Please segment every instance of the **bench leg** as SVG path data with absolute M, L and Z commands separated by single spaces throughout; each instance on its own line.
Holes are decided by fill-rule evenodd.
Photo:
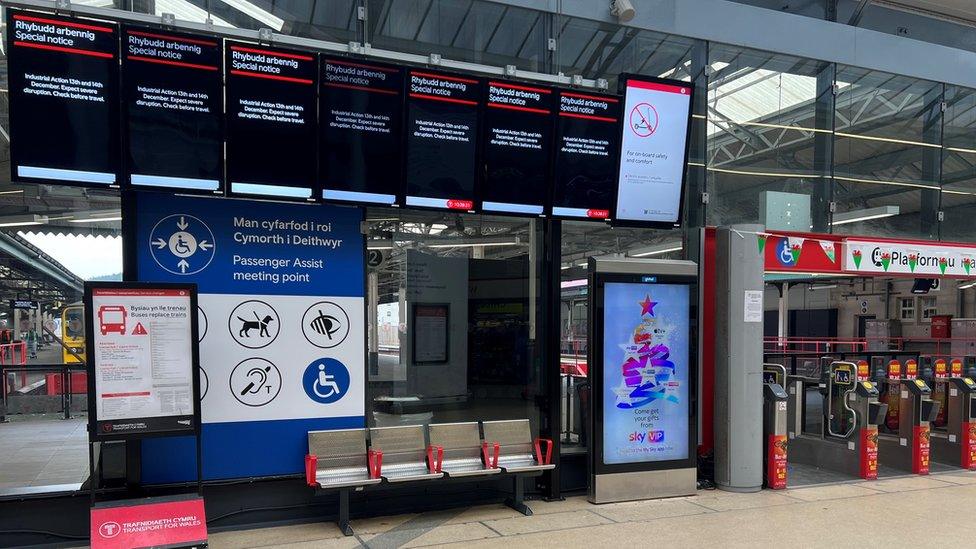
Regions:
M 532 510 L 524 502 L 524 488 L 522 476 L 516 475 L 513 477 L 514 481 L 514 492 L 512 498 L 508 498 L 505 502 L 505 505 L 517 511 L 526 516 L 532 516 Z
M 349 515 L 349 491 L 345 489 L 339 491 L 339 501 L 338 526 L 345 536 L 351 536 L 355 534 L 350 524 Z

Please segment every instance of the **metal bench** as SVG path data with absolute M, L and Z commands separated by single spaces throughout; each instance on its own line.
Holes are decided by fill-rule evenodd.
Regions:
M 512 474 L 514 486 L 513 497 L 506 500 L 505 504 L 527 516 L 532 515 L 532 511 L 524 502 L 524 489 L 523 478 L 539 476 L 543 471 L 552 469 L 556 466 L 550 463 L 553 444 L 551 440 L 538 438 L 533 441 L 529 419 L 515 420 L 486 421 L 482 422 L 485 444 L 498 448 L 497 465 L 505 473 Z M 545 450 L 541 449 L 544 442 L 546 446 Z
M 552 442 L 547 439 L 532 439 L 529 419 L 514 420 L 488 421 L 483 422 L 484 440 L 490 443 L 498 443 L 500 448 L 498 460 L 498 465 L 505 473 L 521 473 L 541 471 L 553 469 L 556 465 L 549 463 L 551 459 Z M 542 449 L 542 442 L 548 443 L 544 453 Z
M 497 474 L 502 471 L 494 463 L 497 456 L 484 446 L 481 439 L 479 424 L 475 422 L 464 422 L 460 423 L 429 424 L 430 442 L 432 446 L 443 448 L 442 470 L 450 478 L 468 477 Z
M 424 429 L 422 425 L 370 428 L 370 448 L 381 453 L 382 457 L 381 477 L 391 483 L 438 479 L 443 477 L 443 473 L 438 471 L 436 449 L 428 447 L 425 442 Z
M 309 452 L 305 460 L 307 485 L 323 491 L 337 490 L 339 494 L 339 508 L 338 525 L 345 535 L 349 536 L 353 534 L 349 521 L 349 490 L 361 490 L 366 486 L 378 484 L 383 480 L 378 475 L 383 455 L 368 452 L 366 445 L 366 429 L 344 429 L 344 430 L 312 431 L 308 433 Z

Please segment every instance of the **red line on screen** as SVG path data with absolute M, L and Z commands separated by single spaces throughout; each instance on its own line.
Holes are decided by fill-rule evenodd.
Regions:
M 13 45 L 31 48 L 83 55 L 95 57 L 112 59 L 115 56 L 111 53 L 97 52 L 63 47 L 43 44 L 38 44 L 27 42 L 15 41 Z
M 230 74 L 235 75 L 284 81 L 309 85 L 314 83 L 311 79 L 305 79 L 282 76 L 259 73 L 237 70 L 231 70 Z
M 236 46 L 231 46 L 231 50 L 241 51 L 275 56 L 277 57 L 290 58 L 301 60 L 310 61 L 314 60 L 314 58 L 310 56 L 279 52 Z
M 326 59 L 327 64 L 333 64 L 350 66 L 363 68 L 367 68 L 384 72 L 396 73 L 400 69 L 394 69 L 365 64 L 343 61 L 332 59 Z
M 612 118 L 581 114 L 573 113 L 560 112 L 559 115 L 561 116 L 577 118 L 591 120 L 616 123 L 618 119 Z
M 23 15 L 14 15 L 14 20 L 20 20 L 43 23 L 58 25 L 102 32 L 113 32 L 114 29 L 109 27 L 102 27 L 72 22 L 68 22 L 59 20 L 42 18 Z
M 161 64 L 189 68 L 215 71 L 219 69 L 215 66 L 203 65 L 167 60 L 138 56 L 131 56 L 131 55 L 126 58 L 135 61 L 140 61 L 144 62 Z
M 589 99 L 597 101 L 604 101 L 614 103 L 620 102 L 615 98 L 586 95 L 566 92 L 563 92 L 562 95 L 570 97 Z
M 547 94 L 551 93 L 551 90 L 540 88 L 536 88 L 500 82 L 492 81 L 488 83 L 493 86 L 508 88 Z
M 685 86 L 679 86 L 639 80 L 631 79 L 627 81 L 627 86 L 643 89 L 688 95 L 688 91 L 691 87 L 691 83 Z
M 450 76 L 446 76 L 423 72 L 412 72 L 411 75 L 446 80 L 472 84 L 477 84 L 477 80 L 463 78 Z
M 380 93 L 394 95 L 398 95 L 398 91 L 379 89 L 375 89 L 367 87 L 354 85 L 334 83 L 326 83 L 322 86 L 329 87 L 344 88 L 362 91 Z
M 525 107 L 495 103 L 488 103 L 487 106 L 497 108 L 528 112 L 534 113 L 545 114 L 550 114 L 550 110 L 534 108 Z
M 474 101 L 466 100 L 444 97 L 426 95 L 417 93 L 409 93 L 410 97 L 424 99 L 439 101 L 462 104 L 476 106 L 478 102 Z
M 145 32 L 132 30 L 127 30 L 128 34 L 132 35 L 163 39 L 209 46 L 217 46 L 216 42 L 179 37 L 159 34 Z

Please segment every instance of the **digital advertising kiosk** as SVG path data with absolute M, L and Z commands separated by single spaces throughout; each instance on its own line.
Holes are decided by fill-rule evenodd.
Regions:
M 589 374 L 592 390 L 591 431 L 593 435 L 589 456 L 589 499 L 593 504 L 695 494 L 697 484 L 697 410 L 699 297 L 697 264 L 693 262 L 623 258 L 601 259 L 591 258 L 589 262 L 590 318 Z

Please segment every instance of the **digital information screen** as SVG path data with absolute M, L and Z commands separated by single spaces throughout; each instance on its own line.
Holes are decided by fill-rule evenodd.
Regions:
M 227 172 L 231 193 L 235 194 L 307 199 L 313 198 L 317 170 L 316 87 L 318 67 L 317 58 L 314 53 L 271 48 L 227 41 L 226 51 L 226 86 Z
M 560 91 L 559 98 L 552 200 L 552 212 L 554 216 L 572 218 L 609 219 L 614 199 L 614 179 L 620 110 L 620 100 L 615 97 Z
M 10 109 L 11 174 L 13 181 L 30 181 L 50 184 L 58 182 L 103 186 L 116 185 L 119 169 L 118 33 L 115 24 L 43 15 L 8 9 L 6 23 Z
M 617 200 L 614 218 L 619 221 L 645 222 L 672 227 L 680 224 L 682 199 L 685 173 L 693 87 L 680 82 L 662 82 L 627 77 L 624 83 L 624 122 L 621 126 L 621 142 L 619 169 L 617 181 Z
M 216 38 L 165 32 L 136 27 L 123 27 L 123 49 L 122 56 L 123 76 L 126 179 L 133 186 L 222 192 L 223 152 L 222 117 L 222 60 L 220 40 Z
M 408 71 L 407 130 L 406 145 L 405 205 L 412 206 L 470 211 L 474 208 L 477 155 L 479 104 L 481 97 L 481 83 L 478 79 L 433 73 L 417 69 Z
M 619 464 L 689 459 L 689 451 L 690 345 L 691 319 L 690 286 L 683 284 L 652 284 L 607 282 L 605 286 L 603 316 L 603 464 Z
M 390 205 L 395 204 L 402 182 L 402 155 L 403 69 L 390 65 L 357 62 L 323 57 L 322 62 L 320 102 L 320 119 L 321 181 L 323 185 L 323 199 Z
M 486 177 L 481 186 L 482 210 L 486 211 L 540 215 L 544 213 L 548 197 L 548 183 L 553 127 L 552 114 L 555 94 L 552 89 L 489 80 L 487 87 L 487 97 L 482 123 L 485 171 Z

